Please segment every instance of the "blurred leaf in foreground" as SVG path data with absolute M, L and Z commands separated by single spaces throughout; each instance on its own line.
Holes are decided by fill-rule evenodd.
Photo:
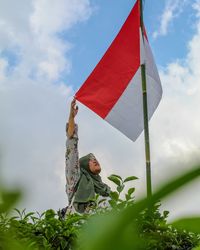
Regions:
M 139 217 L 139 213 L 148 207 L 152 206 L 161 199 L 174 192 L 178 189 L 200 176 L 200 166 L 193 169 L 180 177 L 168 183 L 158 190 L 149 200 L 143 199 L 132 206 L 128 207 L 120 212 L 112 212 L 102 215 L 98 217 L 97 216 L 88 221 L 88 222 L 81 232 L 79 239 L 78 245 L 80 246 L 79 249 L 84 250 L 109 250 L 113 249 L 118 250 L 124 249 L 128 250 L 135 249 L 145 249 L 143 240 L 139 236 L 137 224 L 136 222 Z
M 5 190 L 1 191 L 0 189 L 0 195 L 1 199 L 0 206 L 0 213 L 8 212 L 15 204 L 19 199 L 20 197 L 20 192 L 18 191 L 3 191 Z
M 183 230 L 188 230 L 186 231 L 200 234 L 200 217 L 193 217 L 189 218 L 186 218 L 180 219 L 172 223 L 172 225 L 178 229 Z

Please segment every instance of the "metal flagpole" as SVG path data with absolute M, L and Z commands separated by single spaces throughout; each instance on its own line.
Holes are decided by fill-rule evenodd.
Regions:
M 146 164 L 146 175 L 147 193 L 147 198 L 150 198 L 152 195 L 151 173 L 151 169 L 150 150 L 149 129 L 148 122 L 148 110 L 147 97 L 146 78 L 146 68 L 145 63 L 141 65 L 141 71 L 142 83 L 143 101 L 143 109 L 144 127 L 144 132 L 145 146 Z M 140 6 L 140 15 L 141 27 L 143 40 L 144 42 L 144 32 L 143 13 L 143 0 L 139 0 Z

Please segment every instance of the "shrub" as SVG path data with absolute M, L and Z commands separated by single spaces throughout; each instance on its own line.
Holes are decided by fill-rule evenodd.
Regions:
M 20 196 L 19 192 L 9 192 L 1 191 L 0 193 L 3 201 L 0 205 L 0 250 L 20 250 L 24 249 L 35 250 L 45 249 L 88 250 L 107 250 L 105 249 L 126 250 L 138 249 L 151 250 L 168 250 L 172 249 L 189 250 L 200 245 L 200 230 L 198 225 L 200 218 L 188 218 L 177 221 L 171 224 L 167 224 L 168 211 L 160 213 L 159 209 L 160 205 L 158 202 L 161 198 L 172 192 L 181 186 L 200 175 L 200 168 L 198 168 L 166 185 L 153 195 L 150 200 L 145 199 L 136 202 L 134 197 L 135 187 L 130 187 L 122 199 L 121 196 L 127 182 L 134 181 L 137 179 L 134 175 L 123 180 L 119 175 L 110 175 L 109 180 L 116 184 L 116 190 L 111 192 L 109 202 L 110 206 L 102 207 L 101 204 L 106 200 L 100 199 L 97 195 L 95 205 L 91 210 L 89 214 L 75 214 L 67 215 L 66 219 L 61 219 L 58 213 L 50 209 L 41 214 L 37 213 L 15 210 L 16 216 L 10 216 L 9 211 L 13 205 Z

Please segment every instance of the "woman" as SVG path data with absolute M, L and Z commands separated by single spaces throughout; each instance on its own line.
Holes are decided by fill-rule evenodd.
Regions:
M 91 153 L 79 159 L 78 146 L 78 127 L 75 123 L 75 117 L 78 112 L 78 106 L 76 106 L 76 101 L 74 98 L 71 104 L 69 118 L 66 128 L 67 139 L 66 146 L 66 166 L 65 170 L 66 178 L 66 192 L 68 196 L 69 203 L 68 210 L 70 211 L 74 211 L 81 213 L 87 212 L 93 201 L 96 193 L 102 196 L 109 196 L 110 191 L 110 187 L 104 183 L 103 183 L 99 174 L 101 171 L 101 167 L 95 156 Z M 67 209 L 61 211 L 65 213 Z

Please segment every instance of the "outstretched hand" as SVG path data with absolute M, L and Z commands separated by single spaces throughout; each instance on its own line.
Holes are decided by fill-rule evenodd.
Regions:
M 73 118 L 77 115 L 78 111 L 78 106 L 76 104 L 76 99 L 74 98 L 71 103 L 70 112 L 70 117 Z

